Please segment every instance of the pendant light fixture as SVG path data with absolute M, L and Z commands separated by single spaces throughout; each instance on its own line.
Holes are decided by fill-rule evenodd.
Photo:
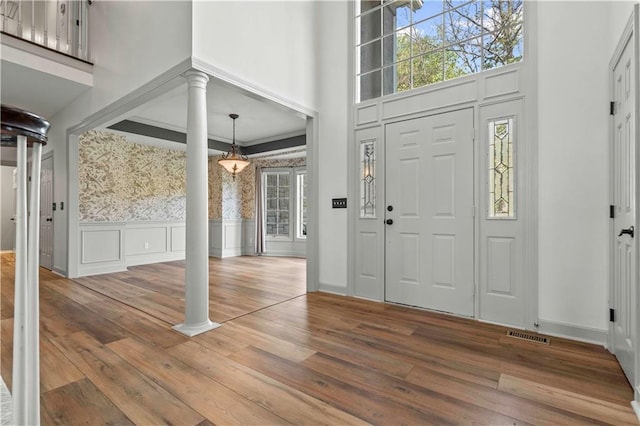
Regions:
M 237 173 L 240 173 L 244 168 L 250 164 L 246 156 L 241 154 L 237 148 L 235 142 L 235 122 L 239 115 L 237 114 L 229 114 L 229 116 L 233 121 L 233 135 L 232 144 L 230 150 L 219 159 L 218 163 L 224 167 L 227 171 L 231 173 L 234 180 Z

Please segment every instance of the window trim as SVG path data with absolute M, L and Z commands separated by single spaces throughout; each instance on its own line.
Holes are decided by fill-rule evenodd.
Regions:
M 296 242 L 306 242 L 308 237 L 298 237 L 298 229 L 299 225 L 298 214 L 298 184 L 297 179 L 298 175 L 303 173 L 307 176 L 307 169 L 304 165 L 303 167 L 291 167 L 263 168 L 261 172 L 262 183 L 261 194 L 263 201 L 263 215 L 265 234 L 265 241 Z M 266 233 L 266 209 L 267 205 L 266 200 L 266 177 L 270 174 L 285 174 L 289 175 L 289 236 L 274 236 Z

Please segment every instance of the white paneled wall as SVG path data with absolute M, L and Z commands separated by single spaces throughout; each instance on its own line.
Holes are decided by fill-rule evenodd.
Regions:
M 144 222 L 118 223 L 111 222 L 107 223 L 80 223 L 79 243 L 80 247 L 80 258 L 78 268 L 79 276 L 91 275 L 123 271 L 128 267 L 137 265 L 184 259 L 185 255 L 185 227 L 183 222 Z

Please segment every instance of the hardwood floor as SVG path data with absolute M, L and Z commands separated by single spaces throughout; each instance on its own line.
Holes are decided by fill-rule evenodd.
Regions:
M 321 293 L 304 295 L 304 261 L 295 259 L 243 258 L 211 259 L 211 318 L 224 326 L 190 339 L 170 329 L 182 320 L 183 262 L 140 266 L 123 273 L 69 280 L 41 270 L 41 360 L 42 424 L 197 425 L 224 424 L 268 425 L 277 424 L 555 424 L 639 424 L 629 404 L 634 395 L 615 359 L 602 347 L 552 337 L 549 346 L 506 337 L 506 328 L 430 312 Z M 9 255 L 3 255 L 1 267 L 0 327 L 0 372 L 11 389 L 11 359 L 13 316 L 13 265 Z M 235 266 L 243 272 L 234 275 Z

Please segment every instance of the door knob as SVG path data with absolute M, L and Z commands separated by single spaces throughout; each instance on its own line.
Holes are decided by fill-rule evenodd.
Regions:
M 387 208 L 387 209 L 389 212 L 393 211 L 393 206 L 391 205 L 390 204 Z
M 391 225 L 393 224 L 393 220 L 392 219 L 388 219 L 385 221 L 387 225 Z
M 631 226 L 627 229 L 622 229 L 618 235 L 619 237 L 623 235 L 623 234 L 627 234 L 630 235 L 631 238 L 634 238 L 634 234 L 635 230 L 634 231 L 634 226 Z

